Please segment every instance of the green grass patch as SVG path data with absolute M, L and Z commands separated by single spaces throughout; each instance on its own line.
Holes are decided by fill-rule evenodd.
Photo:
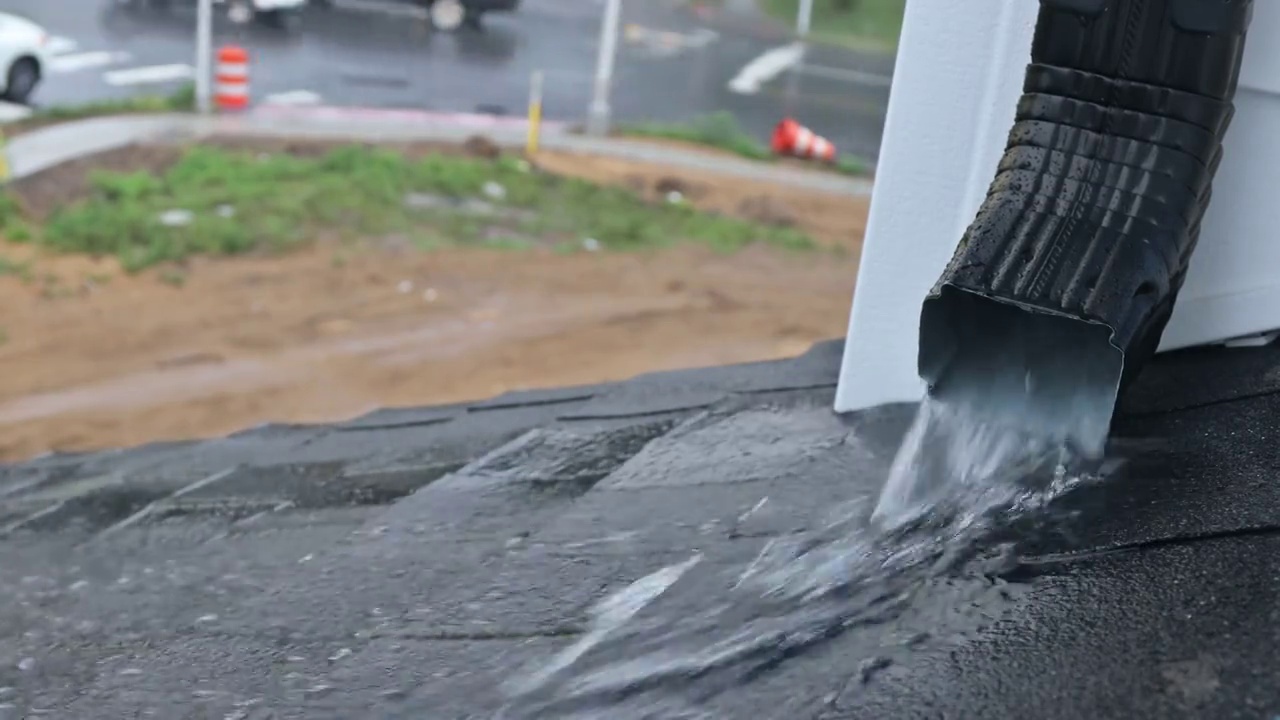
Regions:
M 810 39 L 869 50 L 891 50 L 896 48 L 902 25 L 906 0 L 814 0 Z M 793 27 L 797 19 L 799 0 L 760 0 L 761 7 L 769 14 Z
M 766 145 L 744 130 L 731 113 L 722 111 L 698 117 L 687 123 L 641 123 L 619 127 L 618 135 L 631 137 L 664 139 L 701 145 L 731 153 L 747 159 L 764 162 L 775 162 L 777 158 Z M 867 164 L 861 160 L 854 158 L 840 157 L 831 169 L 842 174 L 860 176 L 867 174 Z
M 517 249 L 537 245 L 581 244 L 590 237 L 604 250 L 634 250 L 694 241 L 728 252 L 756 242 L 797 249 L 813 248 L 813 240 L 795 229 L 768 226 L 701 212 L 684 203 L 649 204 L 629 191 L 541 173 L 515 157 L 492 160 L 437 154 L 414 160 L 385 149 L 351 146 L 336 149 L 323 156 L 264 155 L 196 145 L 163 174 L 102 172 L 91 175 L 92 195 L 55 212 L 43 225 L 32 226 L 31 241 L 59 251 L 116 257 L 131 272 L 193 256 L 284 251 L 312 241 L 320 232 L 351 239 L 404 236 L 420 247 L 463 245 Z M 10 203 L 0 203 L 5 228 L 23 222 Z
M 143 95 L 126 98 L 105 100 L 77 105 L 54 106 L 37 110 L 28 120 L 68 120 L 116 114 L 136 114 L 193 111 L 195 107 L 195 96 L 194 85 L 186 84 L 169 95 Z
M 729 152 L 750 159 L 764 161 L 772 160 L 773 156 L 768 147 L 746 132 L 731 113 L 723 111 L 699 117 L 688 123 L 640 123 L 621 127 L 619 133 L 627 136 L 655 138 L 700 144 Z
M 104 116 L 117 115 L 189 112 L 195 109 L 194 85 L 187 84 L 168 95 L 140 95 L 127 98 L 106 100 L 76 105 L 63 105 L 37 109 L 29 117 L 0 126 L 5 135 L 11 136 L 61 122 Z

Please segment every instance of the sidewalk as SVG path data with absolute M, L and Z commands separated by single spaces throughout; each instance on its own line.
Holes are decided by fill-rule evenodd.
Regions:
M 10 139 L 7 150 L 14 180 L 19 179 L 79 157 L 95 154 L 140 142 L 196 140 L 210 136 L 279 137 L 360 142 L 461 141 L 479 133 L 508 148 L 524 146 L 527 126 L 522 119 L 409 111 L 375 111 L 317 107 L 301 108 L 261 108 L 245 115 L 208 117 L 180 114 L 113 116 L 68 122 L 28 132 Z M 545 124 L 541 146 L 547 149 L 611 156 L 641 162 L 650 162 L 802 187 L 822 192 L 863 196 L 870 194 L 872 180 L 773 166 L 743 159 L 688 152 L 643 141 L 612 138 L 593 138 L 570 133 L 564 124 Z

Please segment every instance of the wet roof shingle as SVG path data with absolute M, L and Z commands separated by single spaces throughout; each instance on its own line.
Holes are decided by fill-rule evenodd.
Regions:
M 0 718 L 46 711 L 54 717 L 404 718 L 524 717 L 873 719 L 930 717 L 1267 718 L 1280 712 L 1279 554 L 1280 348 L 1189 351 L 1159 358 L 1127 396 L 1115 430 L 1119 467 L 1106 482 L 1083 485 L 1055 500 L 1049 510 L 940 570 L 858 578 L 808 605 L 735 590 L 768 552 L 832 541 L 829 521 L 858 515 L 875 497 L 912 408 L 890 407 L 842 418 L 829 412 L 841 347 L 828 342 L 795 360 L 645 376 L 625 383 L 513 394 L 474 404 L 379 412 L 335 427 L 265 426 L 219 440 L 42 459 L 0 469 Z M 592 636 L 602 597 L 695 557 L 698 562 L 606 637 Z M 543 671 L 545 686 L 515 702 L 504 683 Z M 552 663 L 576 644 L 582 655 L 556 673 Z

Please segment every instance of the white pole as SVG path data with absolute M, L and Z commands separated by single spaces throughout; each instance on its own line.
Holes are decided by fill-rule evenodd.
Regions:
M 597 136 L 606 135 L 609 129 L 611 109 L 609 96 L 616 57 L 621 9 L 621 0 L 607 0 L 602 26 L 592 102 L 589 109 L 587 128 L 589 134 Z
M 810 33 L 813 6 L 813 0 L 799 0 L 796 29 L 799 36 L 804 37 Z
M 197 110 L 202 114 L 209 114 L 211 107 L 211 80 L 213 0 L 198 0 L 196 31 L 195 88 Z

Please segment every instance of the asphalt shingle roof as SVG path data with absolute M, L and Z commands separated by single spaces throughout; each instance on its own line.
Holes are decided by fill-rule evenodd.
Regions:
M 1086 483 L 960 550 L 927 547 L 922 559 L 848 577 L 811 602 L 768 596 L 742 585 L 764 552 L 864 547 L 855 526 L 826 527 L 828 519 L 863 509 L 876 495 L 912 408 L 898 405 L 843 418 L 829 412 L 841 347 L 827 342 L 796 360 L 650 375 L 623 383 L 512 394 L 476 404 L 384 411 L 332 427 L 265 426 L 222 439 L 41 459 L 0 469 L 0 718 L 577 718 L 869 719 L 955 717 L 1271 718 L 1279 713 L 1280 517 L 1280 348 L 1189 351 L 1159 358 L 1127 396 L 1115 430 L 1118 465 L 1105 482 Z M 600 600 L 629 586 L 650 602 L 599 608 Z M 544 682 L 513 701 L 510 690 L 535 678 Z M 600 612 L 628 617 L 602 630 Z

